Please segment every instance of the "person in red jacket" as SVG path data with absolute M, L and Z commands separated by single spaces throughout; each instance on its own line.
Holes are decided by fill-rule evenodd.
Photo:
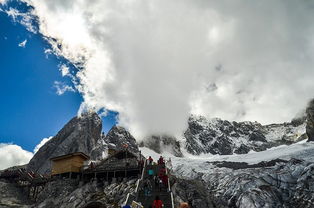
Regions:
M 150 155 L 148 159 L 149 165 L 152 165 L 153 161 L 152 157 Z
M 163 208 L 163 204 L 159 197 L 160 196 L 156 196 L 154 201 L 153 202 L 152 208 Z
M 162 156 L 161 155 L 158 161 L 158 165 L 163 165 L 164 164 L 164 160 Z

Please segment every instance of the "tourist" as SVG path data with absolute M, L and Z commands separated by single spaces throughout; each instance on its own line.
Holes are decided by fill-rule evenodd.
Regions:
M 161 192 L 162 182 L 159 176 L 157 175 L 154 176 L 155 187 L 158 188 L 159 192 L 160 190 Z
M 144 194 L 145 197 L 150 196 L 151 195 L 152 187 L 152 186 L 149 180 L 147 178 L 144 182 L 143 188 Z
M 163 165 L 164 164 L 164 160 L 162 156 L 161 155 L 158 161 L 158 165 Z
M 148 161 L 149 165 L 152 165 L 153 164 L 153 160 L 151 156 L 149 156 Z
M 163 208 L 163 204 L 159 197 L 160 196 L 156 196 L 154 201 L 153 202 L 152 208 Z
M 152 180 L 154 175 L 154 170 L 153 169 L 149 169 L 148 172 L 148 176 L 150 180 Z
M 162 183 L 166 190 L 167 190 L 168 186 L 168 177 L 166 174 L 162 176 Z
M 162 178 L 166 173 L 166 169 L 165 168 L 161 168 L 159 171 L 158 175 L 160 178 L 161 180 Z

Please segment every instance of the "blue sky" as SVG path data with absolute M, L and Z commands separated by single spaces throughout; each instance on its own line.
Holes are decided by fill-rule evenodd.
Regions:
M 68 64 L 71 70 L 75 70 L 67 61 L 50 54 L 48 55 L 43 52 L 50 47 L 40 34 L 29 33 L 23 25 L 13 21 L 5 12 L 0 12 L 0 93 L 1 97 L 0 108 L 0 143 L 13 143 L 19 145 L 24 149 L 32 152 L 34 148 L 44 137 L 54 136 L 70 119 L 76 115 L 82 100 L 82 96 L 77 92 L 66 92 L 61 95 L 57 95 L 54 85 L 55 81 L 71 86 L 72 84 L 68 76 L 62 77 L 61 73 L 59 69 L 60 64 Z M 115 123 L 115 118 L 117 114 L 113 112 L 109 112 L 108 116 L 103 118 L 103 131 L 107 132 Z M 21 10 L 25 9 L 23 4 L 16 4 L 12 3 L 7 6 L 17 7 Z M 18 46 L 27 39 L 25 47 Z

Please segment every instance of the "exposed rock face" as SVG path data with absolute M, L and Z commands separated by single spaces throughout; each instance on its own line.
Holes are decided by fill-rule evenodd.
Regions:
M 264 126 L 256 122 L 231 122 L 219 119 L 214 119 L 208 120 L 204 117 L 200 116 L 191 116 L 188 121 L 188 129 L 184 132 L 184 137 L 186 140 L 186 148 L 189 153 L 196 155 L 207 153 L 225 155 L 229 155 L 234 153 L 239 154 L 246 154 L 251 150 L 258 151 L 262 151 L 268 148 L 284 144 L 290 144 L 305 138 L 304 137 L 305 131 L 305 125 L 304 120 L 296 120 L 292 123 L 276 124 L 268 125 Z
M 44 189 L 39 193 L 38 200 L 34 206 L 34 207 L 45 208 L 53 208 L 57 207 L 64 208 L 77 208 L 94 207 L 91 205 L 101 205 L 95 207 L 102 207 L 113 208 L 121 206 L 125 200 L 128 193 L 134 192 L 136 180 L 130 180 L 124 183 L 113 183 L 109 185 L 105 185 L 101 182 L 90 182 L 80 186 L 79 185 L 78 181 L 69 179 L 58 179 L 60 180 L 53 181 L 46 185 Z
M 136 153 L 139 152 L 139 151 L 136 140 L 135 139 L 126 129 L 120 126 L 114 126 L 108 133 L 106 137 L 105 136 L 105 141 L 109 144 L 111 144 L 115 146 L 117 150 L 122 150 L 124 147 L 124 145 L 127 145 L 129 150 L 132 152 Z
M 134 195 L 137 179 L 137 178 L 128 179 L 121 182 L 114 183 L 114 182 L 109 183 L 103 180 L 92 179 L 91 181 L 87 182 L 79 179 L 59 178 L 53 178 L 47 182 L 39 192 L 37 197 L 36 202 L 29 198 L 28 197 L 28 191 L 27 187 L 21 187 L 15 182 L 0 178 L 0 207 L 14 207 L 37 208 L 53 208 L 57 207 L 64 208 L 86 208 L 97 207 L 112 208 L 121 207 L 125 201 L 128 193 L 133 194 Z M 23 166 L 9 168 L 9 170 L 15 170 L 25 167 Z M 0 174 L 7 171 L 8 170 L 2 170 Z
M 76 208 L 99 207 L 113 208 L 120 207 L 125 201 L 128 193 L 134 193 L 136 185 L 136 179 L 132 179 L 122 183 L 116 183 L 106 184 L 101 181 L 97 181 L 95 180 L 84 184 L 75 179 L 70 179 L 64 178 L 62 179 L 56 179 L 47 183 L 44 187 L 38 194 L 37 201 L 35 202 L 27 197 L 27 191 L 13 183 L 6 181 L 0 181 L 0 207 L 11 207 L 34 208 L 53 208 L 57 207 L 64 208 Z M 93 205 L 99 205 L 97 206 L 91 206 Z
M 308 141 L 314 141 L 314 98 L 309 104 L 306 111 L 307 116 L 306 131 L 308 137 Z
M 19 207 L 23 208 L 24 207 L 30 207 L 26 204 L 30 204 L 32 203 L 30 199 L 28 199 L 24 192 L 23 193 L 22 189 L 17 188 L 15 184 L 7 182 L 8 181 L 0 181 L 0 207 Z
M 183 155 L 180 148 L 181 148 L 180 144 L 175 137 L 163 135 L 161 136 L 152 135 L 154 136 L 147 137 L 142 143 L 141 146 L 144 146 L 149 148 L 153 150 L 158 153 L 162 153 L 162 150 L 166 150 L 165 149 L 170 152 L 174 155 L 178 157 L 182 157 Z
M 121 150 L 125 148 L 124 146 L 127 145 L 130 152 L 137 154 L 139 150 L 137 143 L 134 137 L 124 128 L 120 126 L 113 126 L 107 135 L 102 135 L 100 140 L 97 143 L 96 147 L 92 150 L 91 154 L 91 158 L 94 160 L 100 160 L 104 158 L 106 156 L 105 153 L 110 148 L 117 150 Z
M 28 169 L 32 170 L 38 173 L 45 174 L 50 173 L 50 158 L 58 156 L 75 152 L 82 152 L 89 155 L 96 145 L 101 136 L 102 123 L 100 118 L 97 114 L 93 112 L 94 113 L 86 113 L 79 117 L 75 117 L 68 122 L 58 133 L 58 134 L 51 139 L 44 145 L 41 147 L 31 160 L 28 165 Z

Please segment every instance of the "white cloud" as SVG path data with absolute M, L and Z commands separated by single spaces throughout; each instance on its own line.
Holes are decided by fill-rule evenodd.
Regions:
M 55 81 L 54 84 L 54 86 L 53 86 L 56 90 L 57 95 L 62 95 L 66 92 L 68 91 L 69 92 L 75 92 L 75 89 L 73 87 L 69 86 L 64 83 L 59 81 Z
M 17 145 L 4 143 L 0 143 L 0 170 L 10 167 L 18 165 L 23 165 L 28 163 L 33 156 L 33 153 L 27 151 L 22 149 L 21 147 Z
M 21 12 L 16 9 L 10 7 L 9 9 L 3 11 L 7 14 L 7 15 L 11 17 L 14 22 L 18 22 L 23 25 L 24 25 L 27 30 L 33 33 L 37 33 L 37 31 L 36 27 L 33 23 L 34 19 L 34 15 L 30 12 L 26 12 L 26 13 Z M 3 2 L 6 3 L 6 1 Z
M 61 64 L 61 67 L 60 65 L 59 69 L 63 77 L 69 75 L 70 75 L 69 67 L 64 64 Z
M 47 138 L 43 138 L 40 143 L 36 145 L 36 148 L 35 146 L 33 153 L 34 151 L 34 154 L 47 142 L 52 138 L 54 137 L 51 136 Z
M 21 146 L 9 143 L 0 143 L 0 170 L 8 168 L 14 166 L 27 164 L 36 152 L 47 142 L 52 138 L 52 136 L 47 138 L 43 138 L 40 143 L 36 145 L 33 151 L 33 153 L 28 151 L 24 150 Z
M 25 48 L 27 41 L 27 39 L 26 39 L 17 45 L 20 47 Z
M 84 97 L 84 106 L 100 109 L 104 108 L 120 112 L 119 123 L 129 128 L 135 135 L 159 132 L 179 133 L 185 128 L 186 120 L 190 113 L 203 114 L 210 117 L 219 117 L 232 120 L 255 120 L 265 123 L 280 122 L 289 120 L 306 105 L 307 101 L 313 97 L 314 85 L 313 79 L 314 75 L 314 20 L 313 2 L 303 0 L 299 1 L 285 0 L 247 1 L 241 0 L 232 2 L 225 0 L 218 1 L 208 0 L 162 0 L 158 1 L 136 0 L 129 1 L 119 0 L 74 1 L 25 0 L 36 9 L 30 13 L 38 16 L 40 33 L 51 43 L 54 53 L 65 57 L 81 70 L 76 74 L 80 82 L 77 87 Z M 214 89 L 207 86 L 216 86 Z

